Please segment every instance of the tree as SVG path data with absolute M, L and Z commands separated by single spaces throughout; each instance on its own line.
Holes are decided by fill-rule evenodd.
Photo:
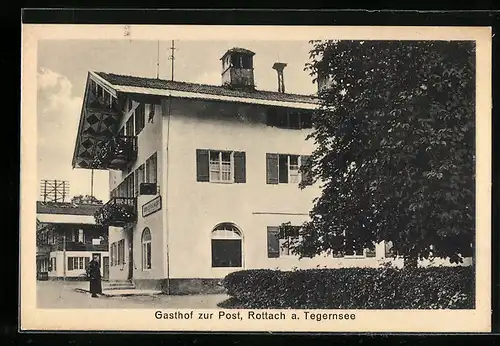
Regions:
M 307 171 L 323 187 L 321 196 L 315 201 L 310 217 L 301 230 L 301 240 L 293 245 L 293 251 L 303 257 L 312 257 L 319 253 L 344 253 L 355 247 L 369 247 L 381 241 L 393 242 L 393 251 L 405 257 L 405 265 L 416 265 L 418 258 L 449 257 L 452 262 L 461 262 L 461 257 L 472 257 L 475 231 L 474 187 L 475 167 L 475 47 L 473 42 L 426 41 L 312 41 L 313 47 L 306 68 L 314 78 L 332 81 L 327 87 L 318 93 L 320 104 L 313 116 L 314 130 L 309 139 L 315 140 L 316 148 L 303 171 Z

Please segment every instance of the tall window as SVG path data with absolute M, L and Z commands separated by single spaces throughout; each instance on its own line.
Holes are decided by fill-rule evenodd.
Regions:
M 301 179 L 305 182 L 309 182 L 309 177 L 305 174 L 300 174 L 300 166 L 306 163 L 310 156 L 306 156 L 283 154 L 276 154 L 268 153 L 266 156 L 267 180 L 267 184 L 277 184 L 290 183 L 295 184 L 299 183 Z
M 151 234 L 149 228 L 145 228 L 142 234 L 142 240 L 141 238 L 142 248 L 142 268 L 143 270 L 147 270 L 151 269 L 151 240 L 152 242 Z
M 133 136 L 134 134 L 134 114 L 131 114 L 131 115 L 128 119 L 126 123 L 126 135 L 129 136 Z
M 212 251 L 212 267 L 236 267 L 234 268 L 242 267 L 242 238 L 241 233 L 233 224 L 221 224 L 212 231 L 211 241 Z
M 51 271 L 55 271 L 57 270 L 56 265 L 57 261 L 56 263 L 56 257 L 51 257 Z
M 118 241 L 117 250 L 117 263 L 118 265 L 122 265 L 125 264 L 125 243 L 124 239 L 122 239 Z
M 116 242 L 113 242 L 111 245 L 111 266 L 115 266 L 117 263 L 117 246 Z
M 157 153 L 155 152 L 154 154 L 150 156 L 151 157 L 146 160 L 145 168 L 146 172 L 146 182 L 151 183 L 157 183 Z
M 83 229 L 79 229 L 78 232 L 78 242 L 83 243 L 84 243 L 84 233 Z
M 130 111 L 132 109 L 133 105 L 132 99 L 130 98 L 128 98 L 127 101 L 127 111 Z
M 137 135 L 141 132 L 145 125 L 145 105 L 141 103 L 138 106 L 135 110 L 135 135 Z
M 215 182 L 231 182 L 233 174 L 232 173 L 232 152 L 216 151 L 210 151 L 210 162 L 209 160 L 210 168 L 210 181 Z
M 222 182 L 227 183 L 246 183 L 246 157 L 245 152 L 198 149 L 196 151 L 197 179 L 198 182 L 214 182 L 218 183 Z
M 280 232 L 279 227 L 275 226 L 270 226 L 267 228 L 268 236 L 268 258 L 275 258 L 283 256 L 292 255 L 291 248 L 291 244 L 298 239 L 299 232 L 300 227 L 296 226 L 295 227 L 291 227 L 285 232 Z
M 138 168 L 135 172 L 135 195 L 137 196 L 139 193 L 140 184 L 145 182 L 145 166 L 143 163 L 142 165 L 138 167 Z

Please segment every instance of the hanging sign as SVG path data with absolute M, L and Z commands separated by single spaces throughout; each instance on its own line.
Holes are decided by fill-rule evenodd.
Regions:
M 145 217 L 154 213 L 160 210 L 161 210 L 161 196 L 157 196 L 157 197 L 146 203 L 142 206 L 142 216 Z

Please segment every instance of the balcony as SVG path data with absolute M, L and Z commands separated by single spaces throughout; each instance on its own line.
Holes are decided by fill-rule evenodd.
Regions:
M 113 197 L 108 202 L 95 212 L 94 217 L 96 221 L 96 224 L 104 226 L 123 227 L 135 223 L 137 219 L 137 205 L 136 198 L 132 197 Z
M 65 247 L 66 245 L 66 251 L 108 251 L 108 244 L 103 244 L 95 245 L 90 243 L 72 242 L 66 242 Z M 56 248 L 58 252 L 59 251 L 63 251 L 64 249 L 64 244 L 57 244 Z
M 101 89 L 98 91 L 93 88 L 88 89 L 87 111 L 94 113 L 103 114 L 118 115 L 120 112 L 120 107 L 116 98 L 112 97 L 109 93 L 105 92 Z
M 96 154 L 92 163 L 93 168 L 98 169 L 110 169 L 123 170 L 135 161 L 137 157 L 137 136 L 116 136 L 106 141 L 97 149 Z

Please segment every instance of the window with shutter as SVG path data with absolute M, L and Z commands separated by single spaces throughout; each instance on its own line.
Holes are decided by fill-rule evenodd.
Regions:
M 197 181 L 200 182 L 208 182 L 209 180 L 209 151 L 205 149 L 197 149 L 196 151 L 196 155 L 197 177 Z
M 85 260 L 85 269 L 87 269 L 89 265 L 90 259 L 89 257 L 85 257 L 84 262 Z
M 234 182 L 237 183 L 246 183 L 246 157 L 245 152 L 234 152 L 233 156 L 234 158 Z
M 277 184 L 279 183 L 278 176 L 278 171 L 279 173 L 278 166 L 279 156 L 276 154 L 267 153 L 266 156 L 266 176 L 267 184 Z
M 268 258 L 278 258 L 280 253 L 279 244 L 279 231 L 278 227 L 267 227 L 267 234 L 268 254 Z

